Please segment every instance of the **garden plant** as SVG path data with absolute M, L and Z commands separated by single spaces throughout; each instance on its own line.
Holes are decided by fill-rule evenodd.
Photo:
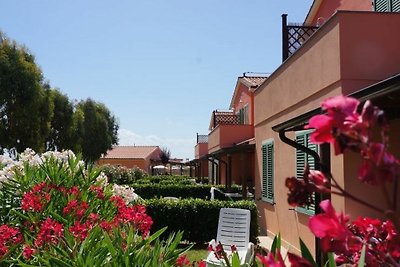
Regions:
M 184 252 L 190 248 L 178 248 L 183 232 L 178 232 L 162 240 L 158 237 L 165 231 L 164 227 L 150 236 L 150 229 L 153 223 L 144 206 L 130 204 L 131 200 L 128 194 L 119 195 L 123 190 L 107 183 L 106 177 L 91 167 L 85 167 L 84 163 L 70 151 L 62 152 L 47 152 L 40 156 L 31 150 L 26 150 L 16 161 L 5 156 L 1 156 L 1 172 L 0 213 L 2 225 L 0 227 L 0 266 L 175 266 Z

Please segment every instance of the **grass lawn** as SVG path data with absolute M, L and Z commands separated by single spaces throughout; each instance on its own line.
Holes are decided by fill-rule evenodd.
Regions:
M 207 245 L 209 244 L 195 244 L 186 254 L 188 258 L 191 262 L 195 261 L 199 261 L 205 259 L 207 259 L 206 258 L 208 254 Z

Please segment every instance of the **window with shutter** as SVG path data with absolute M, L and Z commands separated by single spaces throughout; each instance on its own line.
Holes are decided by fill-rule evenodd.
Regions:
M 307 164 L 311 170 L 315 168 L 315 160 L 311 155 L 307 154 L 303 151 L 296 149 L 296 179 L 303 179 L 303 175 L 306 164 Z M 296 132 L 296 142 L 317 152 L 318 152 L 318 145 L 311 143 L 310 138 L 311 130 L 306 131 L 302 131 Z M 315 213 L 315 203 L 312 204 L 305 207 L 299 207 L 295 210 L 308 214 L 312 214 L 311 215 Z M 315 202 L 315 197 L 313 194 L 313 202 Z
M 246 105 L 240 109 L 239 112 L 239 120 L 240 124 L 249 124 L 248 111 L 248 105 Z
M 400 12 L 400 0 L 374 0 L 374 10 L 377 12 Z
M 274 203 L 274 187 L 273 182 L 274 184 L 273 165 L 273 161 L 274 147 L 273 140 L 270 139 L 263 142 L 262 147 L 262 198 L 263 200 L 272 204 Z

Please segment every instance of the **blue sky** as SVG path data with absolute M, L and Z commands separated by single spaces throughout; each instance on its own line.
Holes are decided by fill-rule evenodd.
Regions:
M 91 98 L 105 104 L 120 121 L 120 145 L 158 145 L 169 148 L 173 157 L 193 159 L 196 133 L 207 134 L 212 109 L 228 109 L 237 77 L 244 72 L 273 72 L 281 62 L 281 14 L 288 13 L 290 22 L 303 22 L 312 0 L 188 0 L 121 0 L 115 1 L 107 0 L 3 0 L 1 4 L 0 29 L 10 38 L 26 46 L 35 56 L 38 64 L 52 87 L 56 87 L 73 99 Z

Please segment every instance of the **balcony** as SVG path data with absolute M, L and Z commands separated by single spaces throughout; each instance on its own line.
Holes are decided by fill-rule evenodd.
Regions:
M 260 89 L 255 92 L 255 123 L 256 127 L 268 121 L 278 124 L 286 119 L 294 117 L 319 107 L 322 101 L 327 97 L 341 94 L 348 95 L 360 89 L 390 77 L 399 73 L 400 59 L 399 47 L 400 37 L 396 32 L 400 23 L 400 13 L 387 13 L 359 11 L 338 11 L 313 34 L 281 65 L 270 76 Z
M 208 153 L 212 153 L 224 148 L 231 147 L 238 143 L 239 143 L 254 137 L 254 126 L 247 124 L 220 124 L 210 132 L 208 136 Z
M 199 159 L 200 158 L 208 153 L 208 135 L 201 135 L 197 134 L 197 143 L 195 147 L 195 159 Z

